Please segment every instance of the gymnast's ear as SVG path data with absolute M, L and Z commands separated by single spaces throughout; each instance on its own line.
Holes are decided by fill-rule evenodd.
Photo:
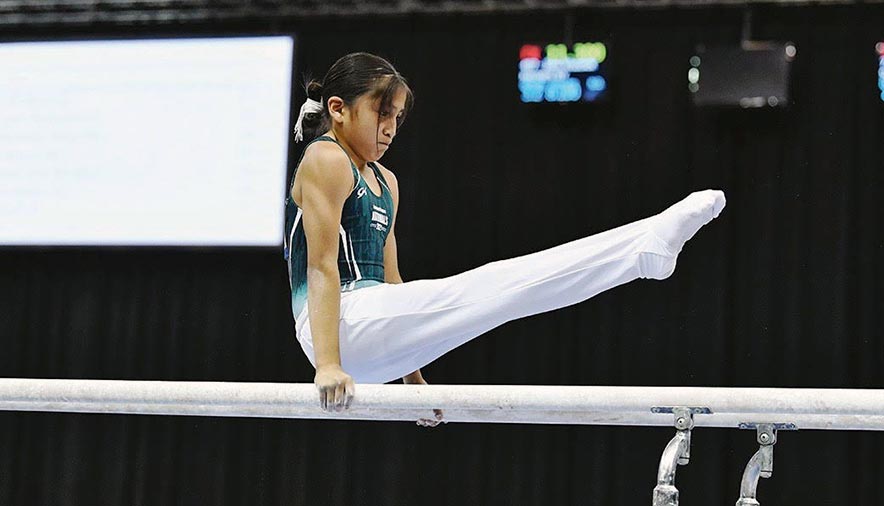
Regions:
M 337 96 L 332 96 L 326 99 L 326 101 L 329 115 L 333 123 L 343 123 L 345 111 L 348 108 L 344 100 Z

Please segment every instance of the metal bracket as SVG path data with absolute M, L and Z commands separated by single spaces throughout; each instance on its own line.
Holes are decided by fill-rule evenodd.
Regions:
M 747 430 L 754 429 L 758 429 L 759 426 L 764 425 L 769 426 L 778 431 L 781 430 L 798 430 L 798 427 L 793 423 L 765 423 L 745 422 L 741 422 L 738 426 L 739 429 Z
M 678 432 L 667 445 L 661 458 L 658 470 L 657 484 L 654 489 L 652 502 L 653 506 L 677 506 L 679 493 L 674 484 L 677 465 L 688 465 L 690 458 L 691 432 L 694 426 L 693 415 L 698 413 L 707 414 L 712 412 L 707 408 L 693 407 L 654 407 L 650 410 L 654 413 L 671 413 L 673 417 L 673 424 Z
M 693 413 L 695 408 L 673 408 L 672 411 L 674 419 L 674 425 L 677 431 L 684 433 L 686 441 L 683 449 L 678 456 L 677 465 L 688 465 L 690 458 L 691 434 L 694 426 Z
M 777 439 L 777 431 L 781 428 L 785 430 L 796 430 L 795 424 L 786 423 L 741 423 L 740 428 L 755 428 L 757 433 L 756 439 L 760 447 L 750 460 L 744 471 L 741 483 L 740 497 L 735 506 L 761 506 L 756 497 L 759 478 L 771 478 L 773 471 L 773 452 Z
M 692 414 L 711 414 L 713 413 L 710 408 L 706 407 L 674 407 L 656 406 L 651 408 L 651 412 L 657 414 L 674 413 L 675 410 L 688 410 Z

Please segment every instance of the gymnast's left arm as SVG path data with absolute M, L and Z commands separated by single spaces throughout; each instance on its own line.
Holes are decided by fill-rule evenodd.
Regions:
M 389 233 L 386 239 L 383 252 L 384 266 L 385 283 L 403 283 L 398 266 L 398 255 L 395 234 L 395 225 L 398 214 L 399 194 L 398 181 L 393 173 L 378 163 L 390 186 L 390 191 L 392 195 L 394 208 Z M 427 384 L 421 373 L 420 368 L 403 377 L 403 384 Z M 441 410 L 434 409 L 434 419 L 418 419 L 417 424 L 422 426 L 433 427 L 442 422 L 443 414 Z
M 384 260 L 384 272 L 385 282 L 394 284 L 403 283 L 401 276 L 398 269 L 396 241 L 393 226 L 395 223 L 395 211 L 394 216 L 390 231 L 385 243 L 383 256 Z M 426 384 L 422 377 L 419 369 L 402 378 L 403 382 L 407 384 L 414 383 L 421 383 Z M 396 201 L 394 199 L 394 207 Z
M 393 201 L 393 215 L 383 251 L 384 273 L 385 283 L 398 284 L 403 282 L 398 265 L 398 254 L 395 233 L 395 226 L 398 215 L 399 194 L 398 181 L 394 174 L 383 166 L 376 162 L 381 169 L 384 176 L 388 182 Z M 405 383 L 416 382 L 421 378 L 419 369 L 402 378 Z M 415 381 L 408 381 L 411 379 Z
M 395 232 L 396 219 L 398 216 L 399 192 L 398 187 L 398 181 L 393 173 L 377 163 L 382 169 L 384 175 L 390 186 L 390 190 L 393 200 L 393 216 L 390 225 L 390 229 L 386 239 L 383 252 L 384 272 L 385 283 L 389 283 L 394 284 L 403 283 L 398 266 L 398 256 Z M 404 383 L 419 383 L 424 382 L 419 369 L 402 378 Z
M 382 172 L 388 182 L 393 201 L 393 216 L 390 223 L 390 227 L 383 250 L 384 276 L 386 283 L 403 283 L 399 270 L 398 263 L 398 257 L 395 233 L 395 226 L 398 215 L 399 194 L 398 181 L 394 174 L 382 166 L 378 163 L 377 165 L 382 168 Z

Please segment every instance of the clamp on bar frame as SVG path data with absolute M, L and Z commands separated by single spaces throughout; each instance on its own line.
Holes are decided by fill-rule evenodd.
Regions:
M 655 407 L 650 410 L 654 413 L 673 413 L 673 424 L 677 431 L 675 435 L 666 446 L 663 452 L 658 469 L 657 484 L 653 492 L 652 506 L 678 506 L 679 493 L 675 485 L 675 476 L 678 465 L 687 465 L 690 460 L 691 432 L 694 426 L 693 414 L 711 414 L 710 408 L 698 407 Z
M 773 471 L 773 450 L 776 443 L 778 430 L 797 430 L 796 425 L 789 423 L 740 423 L 740 429 L 757 429 L 757 441 L 760 447 L 750 460 L 744 471 L 741 482 L 740 496 L 735 506 L 761 506 L 756 497 L 759 478 L 771 478 Z

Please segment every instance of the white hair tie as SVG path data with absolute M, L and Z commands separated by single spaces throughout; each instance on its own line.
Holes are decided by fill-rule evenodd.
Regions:
M 303 138 L 302 122 L 306 114 L 311 113 L 321 113 L 323 110 L 322 103 L 308 98 L 301 107 L 298 119 L 294 128 L 294 142 L 300 142 Z

